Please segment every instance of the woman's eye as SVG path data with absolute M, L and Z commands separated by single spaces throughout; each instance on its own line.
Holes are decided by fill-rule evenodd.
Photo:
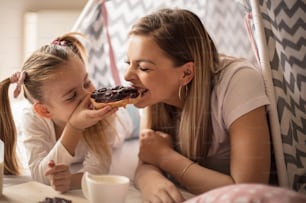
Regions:
M 139 70 L 144 71 L 148 71 L 150 69 L 140 66 L 139 65 Z
M 136 64 L 134 65 L 133 63 L 132 67 L 135 69 L 138 69 L 142 71 L 147 71 L 150 69 L 148 68 L 143 67 L 145 66 L 141 66 L 138 62 L 137 66 Z M 123 61 L 128 65 L 130 66 L 131 64 L 132 63 L 128 60 Z
M 130 65 L 130 61 L 126 60 L 123 62 L 128 65 Z

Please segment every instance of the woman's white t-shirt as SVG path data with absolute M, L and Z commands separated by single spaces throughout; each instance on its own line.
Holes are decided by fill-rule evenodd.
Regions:
M 267 105 L 270 103 L 265 91 L 264 81 L 258 69 L 255 68 L 252 64 L 245 60 L 240 60 L 234 61 L 227 58 L 221 58 L 221 66 L 224 67 L 218 80 L 213 88 L 211 100 L 211 114 L 213 130 L 213 134 L 211 146 L 208 155 L 208 159 L 205 165 L 207 167 L 221 172 L 229 174 L 230 160 L 230 145 L 229 128 L 234 121 L 243 115 L 261 106 Z

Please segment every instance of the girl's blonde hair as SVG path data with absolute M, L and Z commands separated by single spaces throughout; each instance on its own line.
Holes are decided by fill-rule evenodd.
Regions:
M 19 174 L 19 165 L 18 161 L 16 157 L 16 142 L 17 132 L 16 127 L 14 122 L 9 99 L 8 91 L 10 83 L 10 79 L 9 78 L 2 81 L 1 80 L 0 87 L 0 100 L 1 98 L 0 107 L 0 138 L 4 143 L 4 149 L 5 147 L 4 156 L 4 174 L 10 174 L 15 175 Z
M 26 75 L 23 86 L 24 92 L 24 96 L 33 104 L 33 99 L 39 101 L 43 102 L 43 93 L 41 88 L 45 80 L 52 74 L 58 71 L 62 66 L 59 66 L 71 57 L 78 56 L 85 65 L 85 48 L 78 38 L 85 36 L 79 33 L 71 32 L 59 37 L 50 44 L 42 46 L 39 50 L 35 51 L 24 63 L 21 70 L 24 71 Z M 11 110 L 8 94 L 10 79 L 6 79 L 0 83 L 1 109 L 0 116 L 1 120 L 0 125 L 0 131 L 1 140 L 3 140 L 5 145 L 5 149 L 4 174 L 19 174 L 19 168 L 16 156 L 16 129 Z M 83 139 L 94 153 L 104 161 L 109 162 L 111 154 L 109 145 L 110 137 L 105 135 L 104 130 L 107 125 L 109 125 L 114 117 L 108 120 L 101 121 L 95 125 L 85 130 L 84 133 Z
M 175 147 L 183 154 L 193 160 L 202 163 L 204 162 L 207 156 L 212 136 L 212 127 L 210 111 L 211 95 L 213 84 L 213 75 L 217 72 L 219 62 L 217 49 L 208 33 L 205 29 L 200 19 L 193 13 L 187 10 L 181 9 L 162 9 L 140 19 L 137 23 L 133 25 L 129 35 L 143 35 L 150 36 L 173 62 L 178 67 L 190 61 L 194 62 L 194 78 L 188 85 L 188 91 L 186 94 L 184 105 L 181 114 L 181 119 L 179 125 L 179 131 L 176 130 L 176 114 L 171 113 L 177 110 L 169 105 L 161 103 L 150 106 L 146 108 L 146 120 L 147 122 L 145 127 L 166 132 L 174 136 L 179 135 L 174 139 L 178 141 Z

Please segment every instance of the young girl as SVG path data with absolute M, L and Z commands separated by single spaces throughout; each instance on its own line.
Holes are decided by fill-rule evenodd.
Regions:
M 108 173 L 111 161 L 111 146 L 118 144 L 131 133 L 129 122 L 122 122 L 128 119 L 128 114 L 123 108 L 119 110 L 110 106 L 97 110 L 92 108 L 89 97 L 91 93 L 95 88 L 88 77 L 85 66 L 84 48 L 77 38 L 76 33 L 69 33 L 42 47 L 31 55 L 23 64 L 22 71 L 1 82 L 0 90 L 1 94 L 1 138 L 5 143 L 6 151 L 5 170 L 6 174 L 18 174 L 18 165 L 15 154 L 16 132 L 10 109 L 7 93 L 10 84 L 18 83 L 13 95 L 17 96 L 20 92 L 21 87 L 23 87 L 25 97 L 29 102 L 28 107 L 24 109 L 22 127 L 23 139 L 29 166 L 33 179 L 51 185 L 56 190 L 62 192 L 75 188 L 80 188 L 81 180 L 84 170 L 93 173 Z M 82 168 L 71 167 L 75 164 L 82 165 Z
M 163 9 L 143 17 L 132 26 L 129 36 L 127 55 L 128 68 L 125 75 L 125 79 L 130 82 L 142 92 L 142 97 L 134 106 L 141 108 L 146 107 L 142 126 L 144 129 L 140 136 L 139 158 L 141 162 L 136 171 L 135 180 L 141 192 L 145 202 L 182 202 L 184 198 L 176 186 L 181 186 L 194 194 L 200 194 L 209 190 L 226 185 L 251 182 L 256 183 L 268 183 L 270 174 L 270 146 L 269 131 L 266 116 L 266 106 L 269 102 L 261 76 L 253 66 L 245 60 L 219 55 L 211 38 L 198 17 L 190 11 L 181 9 Z

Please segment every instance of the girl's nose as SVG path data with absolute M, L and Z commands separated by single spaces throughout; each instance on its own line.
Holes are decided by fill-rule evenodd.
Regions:
M 84 89 L 80 94 L 80 98 L 83 100 L 86 96 L 90 94 L 88 90 Z
M 84 88 L 82 89 L 81 94 L 82 98 L 83 98 L 92 93 L 95 89 L 95 88 L 92 84 L 90 87 Z

